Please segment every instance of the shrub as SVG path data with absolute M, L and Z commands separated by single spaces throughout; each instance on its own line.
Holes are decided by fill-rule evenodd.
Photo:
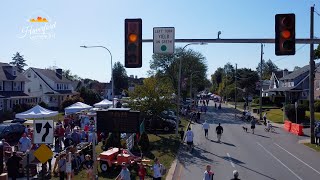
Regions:
M 38 105 L 42 107 L 47 109 L 48 107 L 48 106 L 45 102 L 41 101 Z
M 81 97 L 77 96 L 76 97 L 70 98 L 68 98 L 63 101 L 61 107 L 62 105 L 62 109 L 64 109 L 69 106 L 77 102 L 84 102 L 84 101 Z
M 121 147 L 120 137 L 117 137 L 117 134 L 120 135 L 119 133 L 110 133 L 110 134 L 107 139 L 105 147 L 105 149 L 107 149 L 111 147 Z
M 309 111 L 309 100 L 300 100 L 300 101 L 299 105 L 304 106 L 302 107 L 306 108 L 307 111 Z
M 30 109 L 35 105 L 32 104 L 15 104 L 12 109 L 13 112 L 16 113 L 20 113 L 26 111 Z
M 285 111 L 287 118 L 288 116 L 289 121 L 290 121 L 294 123 L 296 122 L 296 114 L 295 105 L 293 104 L 289 104 L 284 107 L 286 108 Z M 298 106 L 297 111 L 297 122 L 298 124 L 304 122 L 306 113 L 305 112 L 306 110 L 304 106 Z
M 265 105 L 269 105 L 273 103 L 271 102 L 269 97 L 262 97 L 262 104 Z M 261 103 L 260 102 L 259 98 L 257 98 L 253 100 L 253 103 L 257 104 Z
M 314 105 L 315 110 L 316 112 L 320 112 L 320 101 L 316 101 Z
M 138 143 L 141 148 L 142 151 L 145 152 L 149 150 L 150 143 L 149 140 L 148 136 L 144 131 L 141 135 Z
M 273 96 L 272 99 L 273 104 L 274 104 L 279 107 L 282 107 L 282 103 L 286 102 L 285 101 L 285 96 Z

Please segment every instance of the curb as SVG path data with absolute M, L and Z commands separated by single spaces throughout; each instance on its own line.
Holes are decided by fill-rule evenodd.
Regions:
M 176 169 L 177 167 L 178 158 L 180 149 L 181 148 L 180 146 L 177 154 L 177 155 L 175 159 L 171 165 L 167 175 L 166 178 L 166 180 L 172 180 L 173 177 Z M 183 144 L 183 143 L 185 139 L 186 135 L 185 133 L 183 140 L 182 140 L 180 145 Z M 190 120 L 187 127 L 188 129 L 191 125 L 191 121 Z

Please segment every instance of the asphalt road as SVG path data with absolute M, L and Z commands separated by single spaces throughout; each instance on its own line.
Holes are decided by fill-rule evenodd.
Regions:
M 314 151 L 303 145 L 298 143 L 298 140 L 308 137 L 298 137 L 288 133 L 277 127 L 275 133 L 268 132 L 264 131 L 265 125 L 256 125 L 255 134 L 251 134 L 250 125 L 239 120 L 235 120 L 234 116 L 235 110 L 223 106 L 221 110 L 216 110 L 211 106 L 208 112 L 201 117 L 203 121 L 207 119 L 210 123 L 209 137 L 206 140 L 201 124 L 196 123 L 191 126 L 195 136 L 194 140 L 195 148 L 191 153 L 186 151 L 185 145 L 180 149 L 177 165 L 173 177 L 174 180 L 202 180 L 206 165 L 210 164 L 215 174 L 213 179 L 222 180 L 231 179 L 233 170 L 238 170 L 240 179 L 247 180 L 303 180 L 320 180 L 320 153 Z M 221 144 L 216 142 L 216 137 L 215 130 L 217 123 L 221 123 L 224 129 Z M 244 132 L 243 126 L 248 127 L 248 132 Z

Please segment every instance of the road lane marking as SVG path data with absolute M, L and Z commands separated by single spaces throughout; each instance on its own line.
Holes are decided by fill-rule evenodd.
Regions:
M 263 146 L 259 143 L 258 142 L 256 143 L 260 146 L 269 154 L 281 164 L 285 167 L 293 174 L 300 180 L 304 180 L 300 177 L 295 173 L 288 167 L 280 160 L 276 157 L 269 151 Z
M 275 143 L 274 144 L 280 148 L 285 151 L 292 156 L 301 162 L 305 165 L 313 170 L 319 174 L 320 174 L 320 172 L 315 169 L 308 164 L 303 161 L 288 151 L 279 145 L 280 144 Z
M 233 162 L 229 153 L 227 153 L 227 155 L 229 158 L 229 160 L 233 168 L 235 168 L 235 166 Z

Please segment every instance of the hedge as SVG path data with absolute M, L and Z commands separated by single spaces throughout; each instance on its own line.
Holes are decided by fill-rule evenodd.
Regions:
M 286 102 L 285 101 L 285 96 L 273 96 L 272 99 L 273 104 L 279 107 L 282 107 L 282 103 Z
M 296 123 L 296 114 L 295 105 L 293 104 L 289 104 L 285 106 L 285 111 L 286 115 L 288 118 L 288 120 L 294 123 Z M 297 111 L 297 122 L 298 124 L 304 122 L 306 114 L 306 110 L 304 106 L 298 106 Z

